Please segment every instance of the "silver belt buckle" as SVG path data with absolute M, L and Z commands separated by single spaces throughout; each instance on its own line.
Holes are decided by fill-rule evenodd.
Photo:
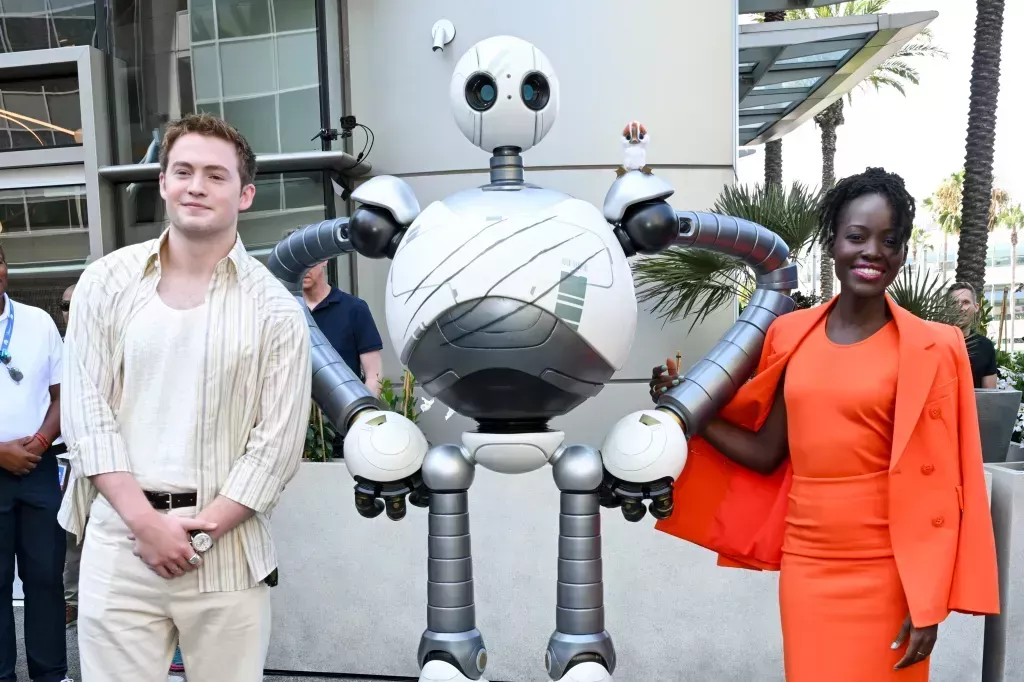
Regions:
M 156 495 L 160 497 L 158 498 L 166 501 L 166 509 L 169 510 L 173 508 L 172 503 L 172 494 L 168 492 L 157 492 Z

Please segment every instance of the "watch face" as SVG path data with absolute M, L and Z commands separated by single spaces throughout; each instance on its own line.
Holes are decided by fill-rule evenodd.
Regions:
M 195 550 L 199 552 L 206 552 L 211 548 L 213 543 L 212 539 L 208 534 L 200 532 L 192 536 L 192 544 Z

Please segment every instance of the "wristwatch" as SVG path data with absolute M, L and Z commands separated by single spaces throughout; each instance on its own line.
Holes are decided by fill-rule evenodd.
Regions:
M 196 552 L 202 554 L 209 550 L 213 545 L 213 540 L 211 536 L 205 532 L 196 530 L 189 532 L 191 539 L 191 544 Z

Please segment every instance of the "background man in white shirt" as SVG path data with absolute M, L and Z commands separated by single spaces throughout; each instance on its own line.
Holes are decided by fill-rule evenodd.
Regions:
M 84 541 L 80 570 L 78 629 L 82 677 L 101 682 L 157 682 L 165 679 L 178 640 L 190 682 L 260 682 L 270 635 L 269 585 L 274 582 L 276 562 L 268 515 L 300 464 L 310 405 L 311 377 L 309 332 L 301 305 L 269 271 L 246 251 L 237 234 L 238 213 L 252 205 L 256 155 L 234 127 L 204 113 L 169 124 L 160 150 L 160 187 L 171 225 L 158 239 L 120 249 L 89 265 L 77 283 L 65 344 L 62 422 L 75 478 L 60 510 L 61 525 Z
M 67 665 L 62 577 L 66 536 L 56 520 L 62 496 L 58 477 L 57 454 L 66 450 L 60 437 L 60 395 L 62 347 L 59 331 L 47 311 L 11 300 L 6 294 L 8 271 L 5 254 L 0 246 L 0 682 L 15 682 L 16 650 L 12 595 L 16 557 L 25 595 L 25 641 L 29 674 L 35 682 L 66 682 Z

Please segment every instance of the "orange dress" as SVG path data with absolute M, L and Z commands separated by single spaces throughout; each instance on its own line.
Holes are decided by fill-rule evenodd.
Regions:
M 825 316 L 790 359 L 784 382 L 790 456 L 793 471 L 780 574 L 780 605 L 787 682 L 928 682 L 928 660 L 897 672 L 893 669 L 905 651 L 905 644 L 895 651 L 891 647 L 909 610 L 893 554 L 888 525 L 888 488 L 899 359 L 899 333 L 893 321 L 861 343 L 837 345 L 826 337 Z

